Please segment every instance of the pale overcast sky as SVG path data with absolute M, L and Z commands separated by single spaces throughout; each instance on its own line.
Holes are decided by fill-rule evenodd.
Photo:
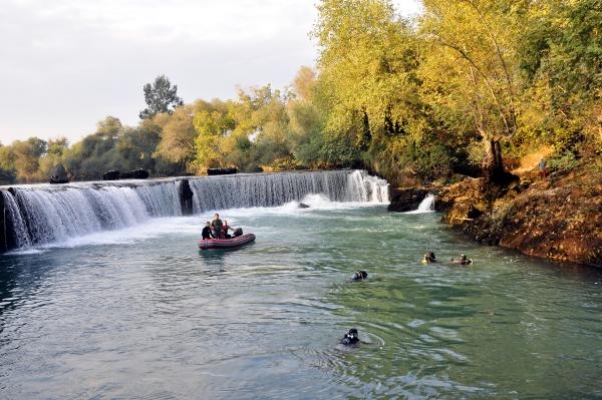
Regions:
M 0 142 L 5 145 L 34 136 L 46 139 L 65 136 L 73 143 L 94 132 L 97 123 L 110 115 L 118 118 L 126 125 L 135 126 L 139 123 L 138 114 L 145 106 L 142 87 L 163 73 L 177 86 L 179 94 L 187 104 L 197 99 L 234 98 L 236 87 L 246 88 L 268 84 L 280 89 L 290 84 L 302 65 L 315 66 L 316 44 L 307 37 L 317 17 L 314 0 L 0 0 Z M 417 0 L 396 0 L 395 4 L 400 12 L 407 15 L 419 11 Z

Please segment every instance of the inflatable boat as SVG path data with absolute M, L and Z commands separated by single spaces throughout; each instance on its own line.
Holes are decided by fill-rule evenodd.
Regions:
M 255 236 L 252 232 L 239 236 L 227 239 L 203 239 L 199 240 L 198 245 L 201 250 L 228 249 L 237 248 L 246 244 L 251 243 L 255 240 Z

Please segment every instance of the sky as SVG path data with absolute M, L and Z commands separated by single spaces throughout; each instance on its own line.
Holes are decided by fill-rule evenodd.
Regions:
M 5 145 L 34 136 L 47 140 L 66 136 L 72 144 L 95 131 L 98 122 L 109 116 L 118 117 L 124 125 L 135 126 L 139 123 L 138 113 L 146 107 L 142 87 L 160 75 L 166 75 L 177 88 L 179 96 L 188 104 L 198 99 L 235 99 L 237 86 L 244 89 L 269 84 L 278 90 L 290 85 L 301 66 L 315 66 L 318 45 L 308 36 L 317 17 L 315 0 L 0 0 L 0 124 L 0 143 Z M 419 12 L 419 0 L 398 0 L 393 2 L 400 14 L 409 15 Z

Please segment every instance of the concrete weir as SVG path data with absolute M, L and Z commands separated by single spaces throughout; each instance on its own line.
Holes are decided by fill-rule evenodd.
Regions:
M 209 211 L 234 208 L 273 207 L 295 201 L 299 202 L 307 195 L 320 194 L 335 202 L 366 202 L 388 204 L 388 182 L 359 170 L 340 170 L 335 171 L 275 173 L 271 174 L 245 174 L 199 177 L 174 178 L 155 180 L 106 181 L 73 183 L 58 186 L 47 184 L 0 187 L 0 252 L 18 249 L 25 249 L 105 230 L 121 229 L 143 223 L 151 218 L 194 215 Z

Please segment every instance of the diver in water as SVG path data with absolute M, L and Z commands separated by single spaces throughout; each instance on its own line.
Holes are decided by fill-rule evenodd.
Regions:
M 367 271 L 359 270 L 355 272 L 354 273 L 351 279 L 354 281 L 358 281 L 362 280 L 367 279 L 368 275 Z
M 432 251 L 425 254 L 424 255 L 422 261 L 423 264 L 427 264 L 432 263 L 437 261 L 434 252 L 433 253 Z
M 346 333 L 342 339 L 341 338 L 340 344 L 348 346 L 353 345 L 354 345 L 360 342 L 357 329 L 353 328 L 349 329 L 348 333 Z
M 466 255 L 462 254 L 459 260 L 455 260 L 452 258 L 451 260 L 452 264 L 469 265 L 473 263 L 472 259 L 467 259 Z

